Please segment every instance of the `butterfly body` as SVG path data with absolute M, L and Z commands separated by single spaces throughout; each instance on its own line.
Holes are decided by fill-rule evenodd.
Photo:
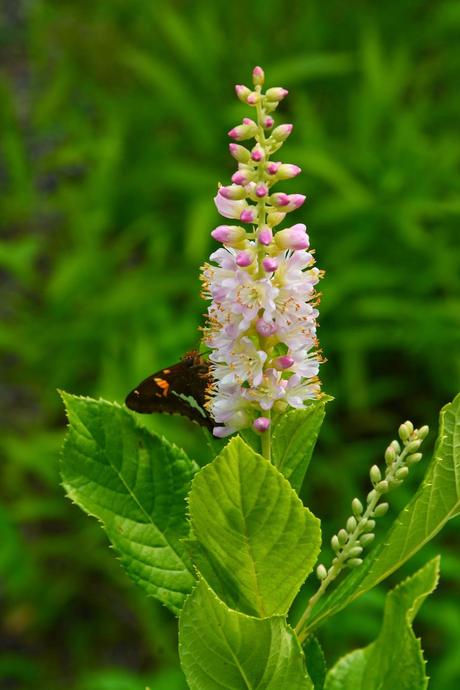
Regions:
M 179 414 L 185 416 L 212 431 L 214 423 L 205 406 L 208 390 L 212 383 L 212 379 L 208 362 L 195 350 L 186 354 L 180 361 L 153 374 L 141 382 L 126 398 L 125 403 L 128 408 L 136 412 L 145 414 L 158 413 Z

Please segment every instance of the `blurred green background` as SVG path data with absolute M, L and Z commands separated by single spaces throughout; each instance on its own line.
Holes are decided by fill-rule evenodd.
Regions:
M 185 686 L 177 666 L 175 620 L 128 581 L 109 549 L 100 527 L 68 502 L 59 484 L 58 455 L 66 424 L 56 388 L 121 401 L 138 380 L 197 346 L 204 304 L 199 297 L 199 267 L 213 246 L 209 233 L 218 221 L 212 200 L 217 181 L 227 182 L 233 169 L 225 132 L 248 111 L 234 98 L 233 83 L 248 81 L 254 64 L 265 66 L 268 84 L 288 87 L 291 96 L 279 108 L 283 119 L 296 125 L 283 150 L 283 160 L 300 165 L 305 174 L 285 190 L 308 193 L 310 201 L 295 218 L 307 222 L 320 267 L 328 273 L 322 285 L 320 340 L 329 361 L 323 368 L 324 389 L 334 397 L 303 496 L 325 523 L 326 536 L 341 525 L 352 497 L 367 492 L 367 468 L 378 459 L 403 419 L 433 426 L 428 445 L 433 446 L 438 409 L 460 389 L 460 283 L 459 228 L 460 203 L 459 72 L 460 6 L 456 0 L 371 2 L 254 0 L 250 2 L 117 0 L 3 0 L 0 11 L 0 171 L 1 199 L 0 282 L 1 435 L 0 520 L 0 687 L 10 690 L 41 688 L 48 690 L 182 690 Z M 460 559 L 456 524 L 452 523 L 404 572 L 442 550 L 442 584 L 418 617 L 415 630 L 424 638 L 433 690 L 456 690 L 460 684 L 459 621 Z M 322 629 L 319 635 L 331 664 L 344 651 L 370 642 L 380 623 L 385 584 Z M 147 423 L 185 446 L 201 463 L 209 458 L 201 430 L 181 419 L 155 416 Z M 410 483 L 394 495 L 391 516 L 406 502 L 425 469 L 419 466 Z

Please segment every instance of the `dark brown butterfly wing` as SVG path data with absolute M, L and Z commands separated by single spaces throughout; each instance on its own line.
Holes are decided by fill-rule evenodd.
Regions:
M 211 430 L 215 424 L 205 408 L 206 392 L 211 383 L 211 377 L 209 365 L 197 352 L 190 352 L 178 363 L 165 368 L 144 379 L 127 397 L 125 403 L 128 408 L 139 413 L 157 413 L 180 414 Z

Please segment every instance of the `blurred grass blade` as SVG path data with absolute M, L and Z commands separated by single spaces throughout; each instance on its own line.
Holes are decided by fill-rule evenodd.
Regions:
M 270 78 L 274 83 L 280 82 L 289 85 L 297 84 L 307 80 L 329 76 L 341 75 L 350 73 L 355 67 L 355 62 L 351 53 L 314 53 L 310 54 L 302 54 L 279 61 L 270 69 Z

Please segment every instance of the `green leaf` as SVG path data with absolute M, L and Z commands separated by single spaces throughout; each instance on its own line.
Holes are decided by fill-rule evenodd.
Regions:
M 321 646 L 317 638 L 313 635 L 309 635 L 306 641 L 303 645 L 303 649 L 308 673 L 313 683 L 315 690 L 323 690 L 327 671 L 325 656 Z
M 301 648 L 293 631 L 280 616 L 264 619 L 254 618 L 232 610 L 219 600 L 202 579 L 191 596 L 187 599 L 180 618 L 179 647 L 181 662 L 190 690 L 313 690 L 313 686 L 306 672 Z
M 327 675 L 325 690 L 425 690 L 429 681 L 425 673 L 425 663 L 420 645 L 420 640 L 416 638 L 411 626 L 416 614 L 425 599 L 436 587 L 439 574 L 439 556 L 431 561 L 413 575 L 400 584 L 387 595 L 383 623 L 380 633 L 376 641 L 364 649 L 356 650 L 339 660 Z
M 232 608 L 248 614 L 262 617 L 286 613 L 304 580 L 311 570 L 319 552 L 321 536 L 319 520 L 304 506 L 288 482 L 273 465 L 246 445 L 240 437 L 233 438 L 215 460 L 200 471 L 193 481 L 189 499 L 191 520 L 196 543 L 192 545 L 197 567 L 221 599 Z
M 63 448 L 62 461 L 63 484 L 69 497 L 85 511 L 100 520 L 112 544 L 120 554 L 122 563 L 130 577 L 152 595 L 168 606 L 173 612 L 178 613 L 194 585 L 193 568 L 182 540 L 190 532 L 186 517 L 186 497 L 197 466 L 181 450 L 143 428 L 138 428 L 130 413 L 118 405 L 99 400 L 78 397 L 62 393 L 70 425 Z
M 273 428 L 272 445 L 272 462 L 289 481 L 295 490 L 299 492 L 312 455 L 325 414 L 325 401 L 319 401 L 311 404 L 305 409 L 293 410 L 280 415 Z
M 362 565 L 345 578 L 341 584 L 318 605 L 307 628 L 311 629 L 346 606 L 395 571 L 423 546 L 427 542 L 437 534 L 447 521 L 460 513 L 460 394 L 441 410 L 438 437 L 433 457 L 422 484 L 413 498 L 394 522 L 382 543 L 367 557 Z

